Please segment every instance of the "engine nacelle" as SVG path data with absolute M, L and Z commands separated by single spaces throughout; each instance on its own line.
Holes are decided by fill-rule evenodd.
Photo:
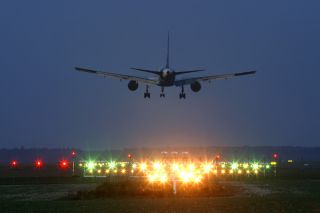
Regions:
M 201 84 L 197 81 L 193 83 L 190 85 L 192 91 L 195 92 L 199 92 L 201 88 Z
M 130 80 L 128 84 L 128 88 L 130 91 L 134 91 L 138 89 L 138 83 L 136 81 L 132 80 Z

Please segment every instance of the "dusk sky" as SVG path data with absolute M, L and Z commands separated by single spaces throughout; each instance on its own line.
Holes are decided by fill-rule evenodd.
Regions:
M 0 9 L 0 147 L 76 147 L 84 149 L 109 149 L 131 147 L 190 145 L 256 146 L 265 145 L 320 146 L 320 1 L 211 1 L 147 1 L 84 1 L 34 1 L 25 1 L 1 1 Z M 144 85 L 134 92 L 128 90 L 126 81 L 120 81 L 74 71 L 74 65 L 131 75 L 148 76 L 144 73 L 133 71 L 128 67 L 139 67 L 157 69 L 165 65 L 166 37 L 169 29 L 171 34 L 171 64 L 174 69 L 206 68 L 206 72 L 184 76 L 210 75 L 253 70 L 257 70 L 256 76 L 248 76 L 202 84 L 202 91 L 194 93 L 186 86 L 186 100 L 179 100 L 180 88 L 165 88 L 166 98 L 159 99 L 160 87 L 151 87 L 151 99 L 143 99 Z

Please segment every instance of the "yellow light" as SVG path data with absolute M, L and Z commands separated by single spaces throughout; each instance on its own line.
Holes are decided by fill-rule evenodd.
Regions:
M 189 164 L 189 169 L 190 171 L 194 171 L 195 167 L 194 164 Z
M 242 170 L 238 170 L 238 174 L 242 174 Z
M 257 174 L 258 174 L 258 170 L 255 170 L 254 173 Z
M 233 174 L 233 170 L 231 169 L 229 172 L 229 174 Z
M 134 173 L 134 170 L 132 168 L 131 173 Z
M 133 163 L 135 164 L 132 164 L 132 169 L 136 169 L 137 168 L 137 164 Z
M 191 180 L 194 176 L 195 175 L 191 172 L 182 171 L 181 173 L 180 171 L 180 175 L 179 175 L 182 181 L 182 182 L 187 183 L 191 181 Z
M 234 162 L 233 164 L 232 162 L 231 169 L 234 170 L 238 168 L 238 163 Z
M 153 164 L 153 168 L 156 170 L 161 170 L 162 166 L 163 165 L 159 162 L 154 162 Z
M 248 170 L 245 171 L 247 172 L 245 173 L 250 174 L 250 171 Z
M 277 164 L 277 162 L 276 161 L 272 161 L 270 164 L 273 166 L 276 166 Z
M 171 166 L 172 171 L 175 172 L 179 170 L 179 164 L 177 163 L 173 163 Z
M 213 171 L 215 175 L 216 173 L 217 175 L 218 171 L 216 169 Z
M 81 167 L 84 165 L 81 163 L 78 165 Z
M 248 163 L 244 163 L 243 166 L 244 169 L 246 169 L 250 166 L 249 165 Z
M 225 164 L 223 164 L 225 163 L 221 164 L 221 168 L 225 168 Z
M 167 178 L 166 174 L 164 174 L 160 176 L 160 182 L 163 183 L 167 182 Z
M 112 171 L 115 173 L 117 173 L 119 171 L 116 169 Z
M 209 174 L 212 168 L 212 165 L 210 164 L 205 164 L 203 168 L 204 169 L 204 173 L 208 174 L 208 172 Z
M 152 174 L 148 175 L 148 178 L 149 182 L 155 182 L 157 180 L 158 176 L 158 174 Z
M 110 170 L 107 169 L 107 170 L 104 171 L 108 174 L 109 172 L 110 174 Z
M 121 171 L 122 174 L 125 174 L 126 172 L 125 168 L 124 170 L 123 168 Z
M 100 168 L 97 172 L 100 174 L 101 172 Z
M 202 177 L 199 175 L 200 176 L 196 176 L 194 179 L 194 183 L 198 183 L 197 184 L 201 182 Z
M 288 163 L 293 163 L 293 160 L 288 160 Z
M 222 174 L 225 174 L 225 170 L 223 168 L 221 171 Z
M 147 164 L 145 163 L 141 163 L 140 166 L 140 170 L 143 172 L 145 172 L 147 168 Z
M 93 173 L 93 170 L 91 169 L 90 168 L 89 173 Z
M 121 163 L 121 167 L 124 168 L 125 167 L 125 163 Z
M 253 169 L 256 170 L 259 168 L 259 164 L 257 163 L 253 163 L 252 166 Z

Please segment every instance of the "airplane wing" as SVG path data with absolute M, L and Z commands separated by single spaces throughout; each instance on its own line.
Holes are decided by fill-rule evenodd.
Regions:
M 249 71 L 245 72 L 233 73 L 217 75 L 207 76 L 197 77 L 189 78 L 178 80 L 175 81 L 175 85 L 178 86 L 191 84 L 197 81 L 204 81 L 202 82 L 209 81 L 209 82 L 212 80 L 226 80 L 235 77 L 239 76 L 255 74 L 257 72 L 255 71 Z
M 76 67 L 75 66 L 75 70 L 83 72 L 95 74 L 101 76 L 106 77 L 123 80 L 133 80 L 138 82 L 143 83 L 150 85 L 156 85 L 158 82 L 156 80 L 140 77 L 127 75 L 114 73 L 110 72 L 99 71 L 91 69 Z

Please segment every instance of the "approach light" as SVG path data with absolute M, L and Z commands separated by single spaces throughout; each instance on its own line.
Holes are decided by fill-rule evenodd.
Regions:
M 201 182 L 202 177 L 199 175 L 195 177 L 194 176 L 193 182 L 197 184 Z
M 90 170 L 93 170 L 95 167 L 95 162 L 91 161 L 89 161 L 86 166 L 88 166 L 86 167 Z
M 253 170 L 258 170 L 259 168 L 259 164 L 257 163 L 253 163 L 252 166 Z
M 109 168 L 112 170 L 116 167 L 116 162 L 112 161 L 108 163 Z
M 234 170 L 238 168 L 238 163 L 237 162 L 233 162 L 231 165 L 231 169 Z
M 210 164 L 208 163 L 203 166 L 204 173 L 208 174 L 208 172 L 209 174 L 213 166 Z
M 40 160 L 36 160 L 35 163 L 35 167 L 37 168 L 41 168 L 43 166 L 43 162 Z
M 65 169 L 69 167 L 69 162 L 66 160 L 62 160 L 59 162 L 59 166 L 61 169 Z
M 243 166 L 244 169 L 246 169 L 250 166 L 249 165 L 248 163 L 244 163 Z
M 139 165 L 139 169 L 143 172 L 145 172 L 147 168 L 147 164 L 146 163 L 142 163 Z
M 160 180 L 161 183 L 166 183 L 168 179 L 166 174 L 162 174 L 164 175 L 161 175 L 159 180 Z
M 189 169 L 190 171 L 194 171 L 195 167 L 195 165 L 191 163 L 190 165 L 189 163 Z
M 14 160 L 10 162 L 10 166 L 13 168 L 15 168 L 19 165 L 18 164 L 17 160 Z
M 173 163 L 171 166 L 171 168 L 173 172 L 177 172 L 179 169 L 179 164 L 177 163 Z
M 153 166 L 154 169 L 159 171 L 160 169 L 161 171 L 162 165 L 160 162 L 155 162 L 154 161 Z
M 137 164 L 135 163 L 132 164 L 132 169 L 136 169 L 137 168 Z

